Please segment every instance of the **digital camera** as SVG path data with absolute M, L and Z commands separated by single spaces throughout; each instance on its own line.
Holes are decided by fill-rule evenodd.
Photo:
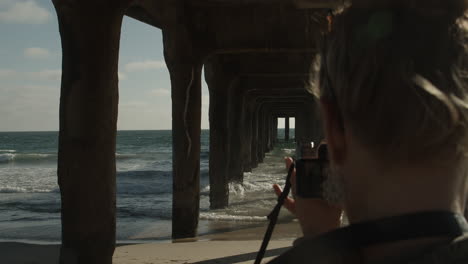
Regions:
M 325 172 L 328 167 L 329 162 L 328 159 L 328 150 L 326 144 L 321 144 L 318 148 L 314 149 L 312 144 L 309 144 L 301 146 L 299 155 L 300 159 L 295 161 L 296 173 L 296 196 L 303 198 L 323 198 L 323 184 L 325 180 L 326 174 Z

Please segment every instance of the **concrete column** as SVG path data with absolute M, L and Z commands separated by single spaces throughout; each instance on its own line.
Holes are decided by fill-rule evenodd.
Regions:
M 266 122 L 266 130 L 267 134 L 266 141 L 266 152 L 270 152 L 272 149 L 272 140 L 271 135 L 272 137 L 271 120 L 271 116 L 269 110 L 268 113 L 267 112 L 265 120 Z
M 289 117 L 285 117 L 285 141 L 289 141 L 290 137 L 290 128 Z
M 252 146 L 252 123 L 253 115 L 251 107 L 251 102 L 244 95 L 244 101 L 243 105 L 244 105 L 243 109 L 242 109 L 244 117 L 244 128 L 242 133 L 243 137 L 242 143 L 243 161 L 243 168 L 244 172 L 252 172 L 252 150 L 251 152 Z
M 252 162 L 251 160 L 252 168 L 256 168 L 257 167 L 259 163 L 258 154 L 258 150 L 259 130 L 259 113 L 257 104 L 254 101 L 253 109 L 252 114 L 253 112 L 252 119 L 252 137 L 251 154 Z
M 258 122 L 258 136 L 257 134 L 258 140 L 256 141 L 257 145 L 257 159 L 259 163 L 262 163 L 263 162 L 264 154 L 264 135 L 265 137 L 264 128 L 264 118 L 263 107 L 261 106 L 259 106 Z
M 268 111 L 265 107 L 263 110 L 263 115 L 262 119 L 263 121 L 262 123 L 263 127 L 262 136 L 263 134 L 262 147 L 262 153 L 261 151 L 262 157 L 262 163 L 266 155 L 266 153 L 268 153 L 268 130 L 267 111 Z
M 228 172 L 230 156 L 230 144 L 229 140 L 231 136 L 229 125 L 228 113 L 229 105 L 229 82 L 232 80 L 225 75 L 218 61 L 214 58 L 206 63 L 205 68 L 205 78 L 209 87 L 210 96 L 209 111 L 210 137 L 209 175 L 210 183 L 210 209 L 220 209 L 228 206 L 229 200 Z
M 274 116 L 273 119 L 273 130 L 274 144 L 276 145 L 278 142 L 278 117 Z
M 62 47 L 62 75 L 60 105 L 60 124 L 58 158 L 58 181 L 61 197 L 62 243 L 60 253 L 60 263 L 97 264 L 110 264 L 115 247 L 116 217 L 116 177 L 115 154 L 118 102 L 118 62 L 120 33 L 125 4 L 124 1 L 59 1 L 54 2 L 57 13 Z
M 180 24 L 173 27 L 168 27 L 163 30 L 164 49 L 165 59 L 171 76 L 172 106 L 173 161 L 173 198 L 172 221 L 172 238 L 192 237 L 196 236 L 199 215 L 200 161 L 201 100 L 201 83 L 202 57 L 193 46 L 186 28 Z
M 266 153 L 268 153 L 272 150 L 271 145 L 271 122 L 270 109 L 267 110 L 265 118 L 266 130 L 266 149 Z
M 296 149 L 296 155 L 299 154 L 300 148 L 303 141 L 304 140 L 303 135 L 303 123 L 304 125 L 303 118 L 303 112 L 301 108 L 296 115 L 295 120 L 295 131 Z
M 263 112 L 263 142 L 262 140 L 263 148 L 263 158 L 267 152 L 268 154 L 268 140 L 269 134 L 268 129 L 269 131 L 268 124 L 267 109 L 264 109 Z
M 260 145 L 260 149 L 259 153 L 260 157 L 260 162 L 263 162 L 265 157 L 265 155 L 267 152 L 267 142 L 268 136 L 267 117 L 267 108 L 265 104 L 264 103 L 261 109 L 261 140 L 259 141 Z
M 298 121 L 297 116 L 298 115 L 294 116 L 295 120 L 295 124 L 294 135 L 294 140 L 297 144 L 297 142 L 299 138 L 298 136 L 297 123 Z
M 238 90 L 240 89 L 239 85 L 239 81 L 240 80 L 236 79 L 229 88 L 230 88 L 230 113 L 229 117 L 231 136 L 229 137 L 231 146 L 230 151 L 230 158 L 228 174 L 228 178 L 230 182 L 234 182 L 241 183 L 243 180 L 243 165 L 242 144 L 243 140 L 245 140 L 242 136 L 244 130 L 243 121 L 244 117 L 242 112 L 243 101 L 243 97 L 239 95 Z
M 273 122 L 273 117 L 270 113 L 270 116 L 268 118 L 268 127 L 269 135 L 268 139 L 269 139 L 268 144 L 268 148 L 271 152 L 274 148 L 275 142 L 275 137 L 274 139 L 275 132 L 273 128 L 274 120 Z

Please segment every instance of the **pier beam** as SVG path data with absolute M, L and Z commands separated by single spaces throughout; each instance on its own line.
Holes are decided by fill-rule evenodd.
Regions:
M 252 129 L 252 121 L 253 119 L 252 106 L 248 99 L 244 94 L 243 107 L 242 109 L 244 118 L 243 123 L 244 121 L 244 129 L 242 132 L 243 138 L 242 142 L 243 162 L 243 168 L 244 172 L 251 172 L 252 170 Z
M 290 128 L 289 117 L 285 117 L 285 140 L 286 142 L 290 140 Z
M 267 124 L 266 128 L 268 133 L 267 144 L 267 150 L 269 153 L 272 149 L 272 131 L 271 126 L 272 128 L 271 115 L 271 110 L 269 109 L 267 113 L 266 120 L 266 124 Z
M 242 136 L 244 129 L 244 117 L 242 109 L 244 97 L 238 95 L 238 91 L 240 83 L 239 79 L 235 79 L 231 84 L 230 89 L 230 109 L 229 114 L 230 130 L 231 134 L 230 139 L 230 159 L 228 173 L 228 178 L 230 182 L 242 183 L 243 179 L 243 164 L 242 145 L 242 141 L 245 140 Z
M 269 153 L 272 149 L 272 142 L 271 138 L 272 134 L 271 123 L 271 117 L 270 110 L 268 110 L 266 114 L 265 123 L 266 121 L 266 131 L 267 135 L 266 140 L 266 152 Z
M 274 151 L 277 141 L 277 133 L 276 129 L 277 125 L 277 119 L 275 115 L 273 115 L 269 118 L 271 118 L 271 132 L 272 148 Z
M 258 164 L 263 162 L 264 154 L 264 139 L 265 135 L 264 122 L 264 111 L 263 105 L 259 104 L 258 109 L 259 107 L 258 114 L 258 134 L 257 136 L 258 138 L 256 142 L 257 146 L 257 154 L 256 152 Z
M 268 109 L 268 112 L 266 114 L 266 120 L 265 118 L 266 124 L 266 151 L 268 154 L 271 150 L 271 127 L 270 116 L 270 112 Z
M 259 129 L 259 110 L 254 100 L 253 104 L 252 119 L 252 131 L 251 152 L 251 167 L 254 168 L 258 167 L 259 161 L 258 157 L 258 153 Z
M 193 46 L 186 28 L 181 23 L 176 26 L 168 27 L 163 30 L 163 39 L 165 60 L 170 74 L 172 98 L 172 121 L 173 153 L 173 191 L 172 226 L 172 238 L 195 237 L 197 229 L 199 214 L 200 186 L 200 144 L 201 122 L 201 84 L 202 56 Z
M 205 66 L 205 76 L 209 89 L 210 96 L 209 111 L 210 140 L 209 171 L 210 193 L 210 209 L 218 209 L 227 207 L 229 202 L 228 171 L 231 151 L 230 146 L 230 142 L 231 132 L 229 126 L 229 88 L 232 78 L 228 72 L 224 71 L 222 63 L 218 61 L 218 57 L 214 57 L 207 62 Z
M 295 123 L 294 136 L 294 140 L 297 144 L 298 139 L 299 139 L 298 135 L 297 124 L 298 120 L 296 116 L 295 119 Z
M 274 116 L 273 121 L 273 136 L 274 144 L 276 145 L 278 142 L 278 117 Z
M 62 48 L 62 74 L 60 104 L 60 124 L 58 158 L 58 181 L 61 197 L 62 240 L 59 263 L 64 264 L 72 263 L 85 264 L 111 264 L 115 247 L 116 227 L 116 166 L 115 159 L 118 104 L 118 62 L 121 25 L 125 8 L 125 1 L 64 1 L 54 0 L 53 3 L 57 12 Z

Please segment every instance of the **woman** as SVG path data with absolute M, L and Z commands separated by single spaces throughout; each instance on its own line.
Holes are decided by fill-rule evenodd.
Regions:
M 322 200 L 296 198 L 285 205 L 296 213 L 306 236 L 291 250 L 270 263 L 468 263 L 468 240 L 463 236 L 468 230 L 468 226 L 463 216 L 467 201 L 468 129 L 468 33 L 467 0 L 378 0 L 372 1 L 354 0 L 352 5 L 336 16 L 316 66 L 317 72 L 311 86 L 312 91 L 319 97 L 333 176 L 342 180 L 343 206 L 350 223 L 347 227 L 339 228 L 340 209 Z

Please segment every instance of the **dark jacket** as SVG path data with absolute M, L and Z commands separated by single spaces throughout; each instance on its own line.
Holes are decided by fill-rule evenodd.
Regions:
M 288 263 L 295 263 L 299 264 L 303 263 L 322 264 L 358 264 L 363 263 L 362 258 L 358 250 L 349 250 L 342 248 L 338 245 L 325 245 L 318 239 L 313 240 L 305 240 L 280 256 L 269 262 L 269 264 Z M 368 263 L 365 264 L 468 264 L 468 235 L 458 238 L 447 244 L 432 246 L 417 250 L 404 255 L 399 256 L 389 257 L 383 261 Z

